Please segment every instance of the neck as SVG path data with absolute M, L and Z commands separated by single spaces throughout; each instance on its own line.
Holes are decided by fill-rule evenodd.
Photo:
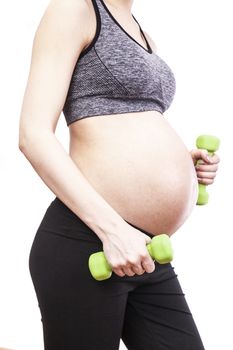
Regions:
M 113 7 L 117 9 L 126 10 L 130 12 L 131 13 L 132 6 L 133 4 L 133 0 L 107 0 L 107 1 L 105 0 L 105 2 L 106 2 Z

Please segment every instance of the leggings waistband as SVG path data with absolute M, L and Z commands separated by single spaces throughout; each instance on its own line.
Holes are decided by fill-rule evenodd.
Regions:
M 87 230 L 91 230 L 93 232 L 90 228 L 90 227 L 85 224 L 86 223 L 82 221 L 69 207 L 57 197 L 54 197 L 56 198 L 52 201 L 51 205 L 57 205 L 67 212 L 69 214 L 76 217 L 80 222 L 81 223 L 84 225 Z M 140 228 L 133 224 L 123 218 L 123 220 L 133 227 L 142 232 L 146 234 L 152 238 L 154 237 L 154 235 L 141 228 Z

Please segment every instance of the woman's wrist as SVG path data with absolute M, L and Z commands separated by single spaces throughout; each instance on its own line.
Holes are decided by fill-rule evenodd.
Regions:
M 85 221 L 85 222 L 96 234 L 103 243 L 109 240 L 110 235 L 120 235 L 123 230 L 125 230 L 125 228 L 127 224 L 125 220 L 119 215 L 116 212 L 116 215 L 106 219 L 96 219 L 90 218 L 86 220 Z

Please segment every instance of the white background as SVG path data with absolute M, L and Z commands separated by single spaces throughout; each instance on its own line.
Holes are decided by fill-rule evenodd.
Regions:
M 167 0 L 143 1 L 135 0 L 132 11 L 144 30 L 154 39 L 158 49 L 157 53 L 170 65 L 176 75 L 177 85 L 176 95 L 172 105 L 164 115 L 183 140 L 189 149 L 195 148 L 195 141 L 197 136 L 204 133 L 216 135 L 222 140 L 218 153 L 221 159 L 215 183 L 207 188 L 210 196 L 208 206 L 195 206 L 191 215 L 182 227 L 172 237 L 175 254 L 173 264 L 205 345 L 206 350 L 233 349 L 232 328 L 232 297 L 233 293 L 232 282 L 232 180 L 232 92 L 233 70 L 232 34 L 233 30 L 231 6 L 231 0 L 197 0 L 193 1 L 181 0 Z M 45 185 L 18 148 L 18 124 L 21 105 L 30 63 L 32 42 L 37 25 L 49 1 L 14 0 L 1 2 L 0 22 L 1 60 L 0 70 L 1 102 L 0 154 L 1 203 L 0 256 L 0 347 L 7 347 L 17 350 L 43 350 L 41 318 L 28 267 L 28 256 L 35 233 L 44 212 L 54 195 Z M 63 114 L 59 120 L 56 135 L 68 151 L 68 131 Z M 121 350 L 125 348 L 121 343 Z

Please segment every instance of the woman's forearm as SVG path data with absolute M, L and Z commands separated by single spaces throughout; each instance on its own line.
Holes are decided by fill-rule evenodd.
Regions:
M 61 144 L 52 131 L 38 132 L 29 132 L 29 136 L 24 137 L 24 141 L 19 141 L 19 148 L 31 164 L 43 181 L 61 201 L 62 201 L 83 221 L 93 230 L 102 241 L 107 237 L 107 233 L 115 231 L 122 226 L 125 222 L 121 217 L 104 199 L 91 185 L 85 177 Z

